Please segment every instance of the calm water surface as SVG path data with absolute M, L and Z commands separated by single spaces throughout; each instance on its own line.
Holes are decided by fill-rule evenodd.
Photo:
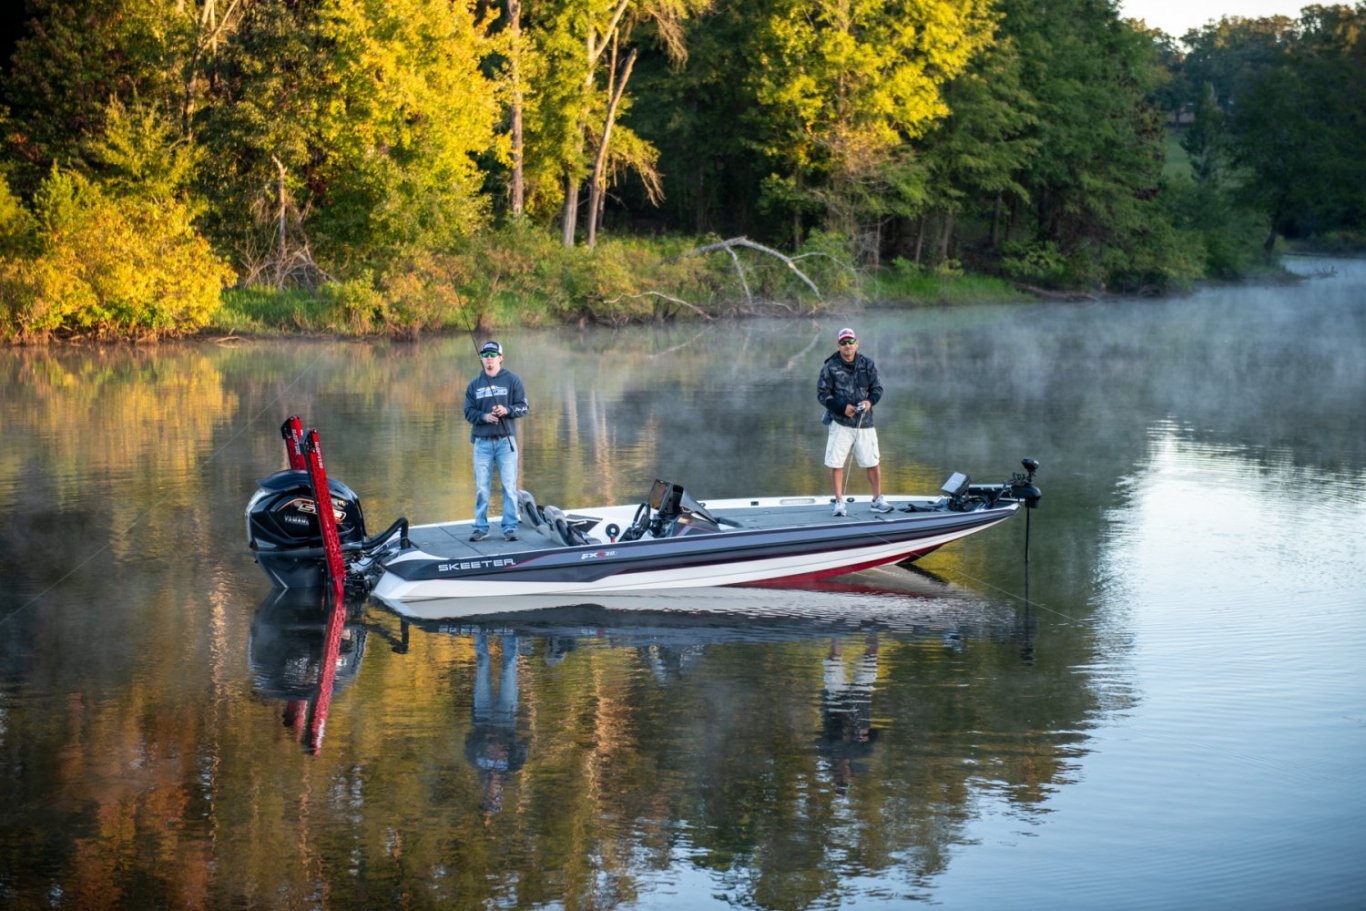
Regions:
M 1207 290 L 1186 299 L 892 312 L 624 331 L 514 331 L 501 337 L 533 400 L 523 431 L 523 483 L 545 504 L 640 500 L 656 476 L 685 483 L 698 498 L 826 491 L 814 377 L 839 325 L 854 324 L 888 387 L 878 418 L 889 491 L 930 492 L 953 470 L 1003 481 L 1026 455 L 1040 459 L 1044 501 L 1028 525 L 1017 520 L 934 553 L 911 571 L 884 569 L 797 591 L 734 588 L 411 625 L 371 602 L 351 605 L 330 705 L 317 691 L 325 620 L 315 598 L 274 595 L 244 547 L 243 510 L 257 480 L 282 464 L 278 423 L 293 412 L 321 432 L 330 472 L 360 493 L 373 530 L 404 514 L 417 523 L 470 515 L 474 499 L 460 396 L 478 364 L 468 338 L 434 339 L 408 345 L 259 342 L 130 350 L 0 351 L 0 906 L 7 908 L 907 908 L 1361 908 L 1366 889 L 1366 600 L 1359 581 L 1366 552 L 1366 263 L 1299 260 L 1294 268 L 1320 277 L 1291 286 Z

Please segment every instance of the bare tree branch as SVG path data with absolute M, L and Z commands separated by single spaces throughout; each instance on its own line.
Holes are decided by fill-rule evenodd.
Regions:
M 698 332 L 688 339 L 668 348 L 649 355 L 650 359 L 661 357 L 690 346 L 700 338 L 702 337 L 703 332 Z
M 745 237 L 737 237 L 713 244 L 705 245 L 690 251 L 688 255 L 702 254 L 725 248 L 739 267 L 732 248 L 739 246 L 750 248 L 774 257 L 781 261 L 805 284 L 815 293 L 817 297 L 821 297 L 821 292 L 812 280 L 798 268 L 793 258 L 787 256 L 778 251 L 752 241 Z M 748 296 L 748 286 L 746 292 Z
M 806 364 L 806 357 L 816 346 L 819 342 L 821 337 L 821 333 L 816 333 L 806 347 L 792 356 L 784 366 L 784 372 L 789 372 L 796 366 Z
M 639 299 L 645 297 L 654 297 L 662 299 L 686 308 L 693 311 L 704 319 L 710 321 L 713 317 L 697 306 L 686 301 L 657 291 L 646 291 L 636 294 L 622 295 L 610 300 L 604 300 L 604 304 L 614 304 L 626 299 Z
M 1046 299 L 1068 301 L 1096 301 L 1100 299 L 1093 295 L 1083 292 L 1066 291 L 1060 292 L 1022 283 L 1014 283 L 1016 288 Z
M 858 275 L 858 271 L 851 263 L 823 251 L 808 251 L 808 252 L 796 255 L 792 258 L 794 262 L 809 257 L 824 257 L 829 259 L 846 269 L 854 277 L 857 286 Z

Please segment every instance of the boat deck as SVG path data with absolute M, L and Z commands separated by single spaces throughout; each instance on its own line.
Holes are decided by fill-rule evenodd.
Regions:
M 932 498 L 900 496 L 886 498 L 896 509 L 890 513 L 875 513 L 870 509 L 871 497 L 852 497 L 847 503 L 848 517 L 836 517 L 831 514 L 833 500 L 829 497 L 789 497 L 758 500 L 718 500 L 705 503 L 707 510 L 721 521 L 727 531 L 759 530 L 793 525 L 814 526 L 887 521 L 905 517 L 909 511 L 902 508 L 912 502 L 923 508 L 933 502 Z M 550 526 L 536 527 L 523 522 L 517 530 L 518 540 L 509 542 L 504 539 L 498 524 L 499 515 L 491 511 L 489 537 L 472 543 L 473 520 L 467 520 L 411 527 L 409 534 L 412 544 L 426 553 L 458 560 L 486 558 L 563 547 L 564 543 Z M 572 521 L 580 518 L 605 516 L 604 523 L 611 520 L 623 528 L 630 524 L 630 517 L 607 516 L 607 509 L 567 513 L 566 517 Z M 604 535 L 594 534 L 604 544 L 609 543 Z

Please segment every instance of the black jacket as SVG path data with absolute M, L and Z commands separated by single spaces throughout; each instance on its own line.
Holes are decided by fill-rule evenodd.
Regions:
M 821 370 L 817 387 L 817 398 L 830 413 L 833 421 L 846 426 L 867 428 L 875 426 L 872 407 L 863 416 L 846 417 L 844 410 L 847 405 L 857 403 L 866 399 L 874 405 L 880 400 L 883 391 L 874 362 L 862 354 L 857 354 L 852 364 L 847 364 L 837 351 L 825 360 Z

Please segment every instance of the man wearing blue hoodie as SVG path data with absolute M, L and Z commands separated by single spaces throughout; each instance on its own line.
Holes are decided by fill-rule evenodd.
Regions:
M 496 341 L 491 340 L 484 343 L 479 352 L 482 370 L 467 386 L 464 404 L 465 419 L 470 423 L 476 487 L 476 509 L 471 542 L 488 538 L 489 528 L 488 510 L 491 497 L 492 473 L 495 463 L 498 470 L 502 492 L 501 530 L 508 541 L 517 540 L 518 516 L 518 455 L 515 437 L 515 422 L 529 411 L 524 385 L 517 375 L 503 367 L 503 347 Z

